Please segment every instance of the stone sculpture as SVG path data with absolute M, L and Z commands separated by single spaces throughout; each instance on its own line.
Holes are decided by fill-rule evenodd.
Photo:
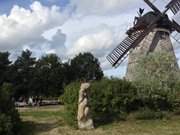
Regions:
M 82 83 L 80 89 L 79 93 L 78 108 L 78 114 L 77 118 L 78 122 L 78 128 L 81 129 L 92 129 L 94 128 L 93 121 L 90 115 L 90 109 L 88 105 L 89 95 L 89 91 L 90 83 Z

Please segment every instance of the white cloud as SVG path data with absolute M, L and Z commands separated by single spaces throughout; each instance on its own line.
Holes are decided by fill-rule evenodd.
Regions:
M 67 50 L 65 46 L 66 36 L 64 33 L 63 34 L 59 28 L 54 35 L 53 35 L 51 40 L 49 40 L 45 39 L 39 42 L 36 42 L 29 44 L 23 46 L 23 50 L 24 50 L 28 49 L 32 51 L 34 56 L 38 57 L 42 57 L 41 56 L 46 54 L 55 53 L 62 59 L 66 59 L 67 57 L 67 55 L 66 54 Z
M 112 69 L 112 67 L 108 61 L 106 60 L 106 56 L 119 44 L 122 39 L 126 36 L 125 33 L 129 26 L 132 25 L 132 21 L 135 13 L 130 11 L 127 15 L 127 13 L 123 13 L 119 15 L 113 16 L 86 16 L 81 18 L 77 18 L 75 17 L 71 18 L 62 26 L 62 30 L 67 36 L 66 46 L 68 47 L 67 54 L 68 57 L 72 57 L 79 53 L 80 52 L 90 52 L 96 56 L 99 60 L 104 71 L 105 70 Z
M 107 54 L 124 38 L 125 32 L 130 24 L 132 23 L 133 18 L 136 13 L 136 9 L 128 10 L 128 13 L 123 11 L 134 6 L 138 0 L 132 0 L 134 1 L 126 0 L 127 1 L 121 0 L 71 0 L 70 5 L 65 9 L 61 10 L 61 8 L 56 6 L 47 7 L 42 5 L 40 2 L 33 2 L 29 7 L 29 9 L 17 6 L 14 6 L 11 10 L 9 15 L 0 15 L 0 25 L 1 29 L 0 38 L 0 51 L 7 50 L 13 52 L 12 58 L 20 54 L 22 49 L 30 49 L 36 57 L 49 53 L 56 53 L 64 60 L 72 57 L 80 52 L 90 52 L 94 54 L 99 60 L 103 69 L 106 70 L 111 69 L 111 65 L 106 59 Z M 75 6 L 76 8 L 72 14 L 68 12 L 73 10 L 69 9 Z
M 65 46 L 66 39 L 66 35 L 63 33 L 62 32 L 59 28 L 58 30 L 54 36 L 53 35 L 51 42 L 50 40 L 51 48 L 52 48 L 56 51 L 54 52 L 59 55 L 61 59 L 63 59 L 67 58 L 66 51 L 67 53 L 67 48 Z
M 67 14 L 64 14 L 66 13 L 60 11 L 60 7 L 54 6 L 50 7 L 46 7 L 44 6 L 39 2 L 35 1 L 30 5 L 30 9 L 26 9 L 15 5 L 12 9 L 9 15 L 1 15 L 0 18 L 0 26 L 1 30 L 0 37 L 0 49 L 3 50 L 21 49 L 24 45 L 29 45 L 44 42 L 45 39 L 42 35 L 44 32 L 52 28 L 59 26 L 63 24 L 67 18 Z
M 101 64 L 101 67 L 105 70 L 112 68 L 112 67 L 108 61 L 106 60 L 106 56 L 118 45 L 121 40 L 125 35 L 124 30 L 121 34 L 121 27 L 117 28 L 118 27 L 113 27 L 103 24 L 100 25 L 96 27 L 92 27 L 90 31 L 88 28 L 88 31 L 84 30 L 88 33 L 84 33 L 80 36 L 74 41 L 72 42 L 75 43 L 71 46 L 69 48 L 67 51 L 67 55 L 70 57 L 72 57 L 76 55 L 81 52 L 91 52 L 94 56 L 98 58 Z
M 73 55 L 81 52 L 86 52 L 88 51 L 93 52 L 97 55 L 95 56 L 99 55 L 101 56 L 100 54 L 104 55 L 104 52 L 107 52 L 107 49 L 109 49 L 113 43 L 113 33 L 109 30 L 106 29 L 102 31 L 97 33 L 85 35 L 81 37 L 75 42 L 73 46 L 69 51 L 70 56 L 72 53 Z
M 126 11 L 131 8 L 138 4 L 139 4 L 140 1 L 138 0 L 71 0 L 71 6 L 75 7 L 76 11 L 76 13 L 81 14 L 87 15 L 88 14 L 97 14 L 101 15 L 108 14 L 112 15 L 114 13 L 119 13 L 119 11 L 127 10 Z

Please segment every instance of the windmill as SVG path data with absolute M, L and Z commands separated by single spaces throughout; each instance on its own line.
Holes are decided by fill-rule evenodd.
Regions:
M 168 3 L 163 12 L 162 12 L 152 3 L 148 0 L 144 0 L 144 2 L 153 10 L 143 15 L 144 9 L 139 8 L 139 17 L 135 17 L 134 22 L 134 26 L 131 28 L 126 32 L 127 36 L 107 57 L 107 60 L 111 63 L 113 67 L 118 67 L 127 57 L 129 55 L 127 72 L 126 74 L 126 78 L 131 81 L 133 80 L 133 77 L 135 73 L 134 68 L 137 63 L 138 56 L 143 54 L 147 54 L 151 52 L 158 51 L 165 51 L 174 57 L 174 64 L 176 64 L 178 69 L 178 66 L 173 49 L 172 42 L 171 44 L 170 36 L 173 32 L 180 33 L 180 25 L 174 20 L 169 18 L 167 14 L 168 11 L 171 11 L 174 15 L 178 15 L 177 14 L 180 9 L 180 0 L 172 0 Z M 180 39 L 176 39 L 176 37 L 174 37 L 176 41 L 179 41 Z

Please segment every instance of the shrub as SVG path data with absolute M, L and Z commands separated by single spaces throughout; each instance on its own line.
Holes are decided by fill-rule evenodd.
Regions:
M 58 100 L 60 104 L 64 105 L 64 102 L 63 95 L 60 95 L 58 99 Z
M 0 116 L 0 134 L 5 135 L 11 135 L 12 134 L 12 130 L 11 132 L 12 128 L 11 118 L 6 115 L 1 113 Z
M 158 119 L 162 119 L 163 118 L 165 114 L 163 112 L 159 111 L 155 111 L 148 108 L 144 108 L 142 109 L 141 109 L 137 112 L 135 114 L 135 118 L 139 120 L 149 120 Z
M 177 66 L 174 62 L 174 57 L 173 57 L 165 52 L 160 52 L 162 53 L 153 53 L 143 57 L 139 60 L 135 70 L 137 71 L 136 76 L 135 75 L 136 80 L 135 84 L 138 90 L 139 99 L 141 102 L 142 107 L 147 107 L 154 110 L 172 110 L 174 107 L 174 102 L 176 98 L 178 86 L 179 78 L 179 74 Z
M 20 124 L 21 126 L 19 115 L 17 111 L 15 109 L 13 102 L 11 100 L 10 92 L 12 88 L 11 89 L 11 85 L 7 84 L 4 84 L 0 89 L 0 104 L 1 102 L 0 107 L 0 135 L 19 135 L 20 133 Z
M 162 118 L 164 114 L 161 112 L 172 110 L 174 106 L 174 98 L 175 93 L 174 90 L 167 89 L 163 89 L 160 87 L 155 88 L 156 82 L 153 86 L 148 84 L 144 84 L 141 82 L 136 82 L 132 83 L 125 80 L 115 79 L 103 79 L 99 81 L 95 81 L 91 83 L 89 103 L 92 116 L 93 120 L 98 124 L 102 124 L 107 122 L 111 122 L 115 120 L 126 120 L 127 114 L 131 112 L 140 110 L 137 115 L 137 119 L 157 119 Z M 65 111 L 64 116 L 65 120 L 68 124 L 77 127 L 77 118 L 78 100 L 78 96 L 80 87 L 80 83 L 75 82 L 68 85 L 65 89 L 65 94 L 59 99 L 64 103 L 65 107 Z M 146 108 L 142 111 L 141 108 Z
M 139 102 L 139 107 L 145 107 L 154 110 L 159 111 L 170 111 L 174 109 L 176 96 L 176 92 L 175 90 L 159 88 L 154 86 L 153 90 L 152 87 L 153 87 L 152 85 L 150 86 L 147 84 L 136 83 L 136 86 L 138 90 L 138 98 L 137 98 Z
M 109 80 L 111 79 L 102 79 L 104 80 L 94 82 L 91 86 L 90 105 L 92 112 L 93 119 L 97 122 L 109 122 L 116 119 L 126 119 L 126 113 L 136 109 L 136 98 L 137 94 L 136 89 L 131 83 L 124 80 L 115 79 Z
M 65 108 L 64 118 L 67 123 L 68 124 L 72 126 L 76 127 L 77 123 L 77 117 L 78 101 L 78 96 L 80 87 L 80 83 L 76 82 L 74 82 L 65 87 L 65 90 L 63 96 L 61 98 L 62 102 L 63 101 Z

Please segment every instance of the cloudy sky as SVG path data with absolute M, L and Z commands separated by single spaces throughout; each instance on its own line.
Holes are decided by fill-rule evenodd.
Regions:
M 12 53 L 11 58 L 12 59 L 16 58 L 24 49 L 30 49 L 33 53 L 34 56 L 39 57 L 45 54 L 56 53 L 64 61 L 75 56 L 80 52 L 91 52 L 98 58 L 104 71 L 107 76 L 112 76 L 121 77 L 125 74 L 127 59 L 118 69 L 113 69 L 105 58 L 110 51 L 125 37 L 126 30 L 130 27 L 139 7 L 144 8 L 147 12 L 149 9 L 146 4 L 144 4 L 143 0 L 35 0 L 0 0 L 0 51 L 8 51 Z M 155 4 L 160 8 L 165 5 L 164 0 L 156 0 Z M 177 47 L 176 52 L 177 58 L 179 52 Z

